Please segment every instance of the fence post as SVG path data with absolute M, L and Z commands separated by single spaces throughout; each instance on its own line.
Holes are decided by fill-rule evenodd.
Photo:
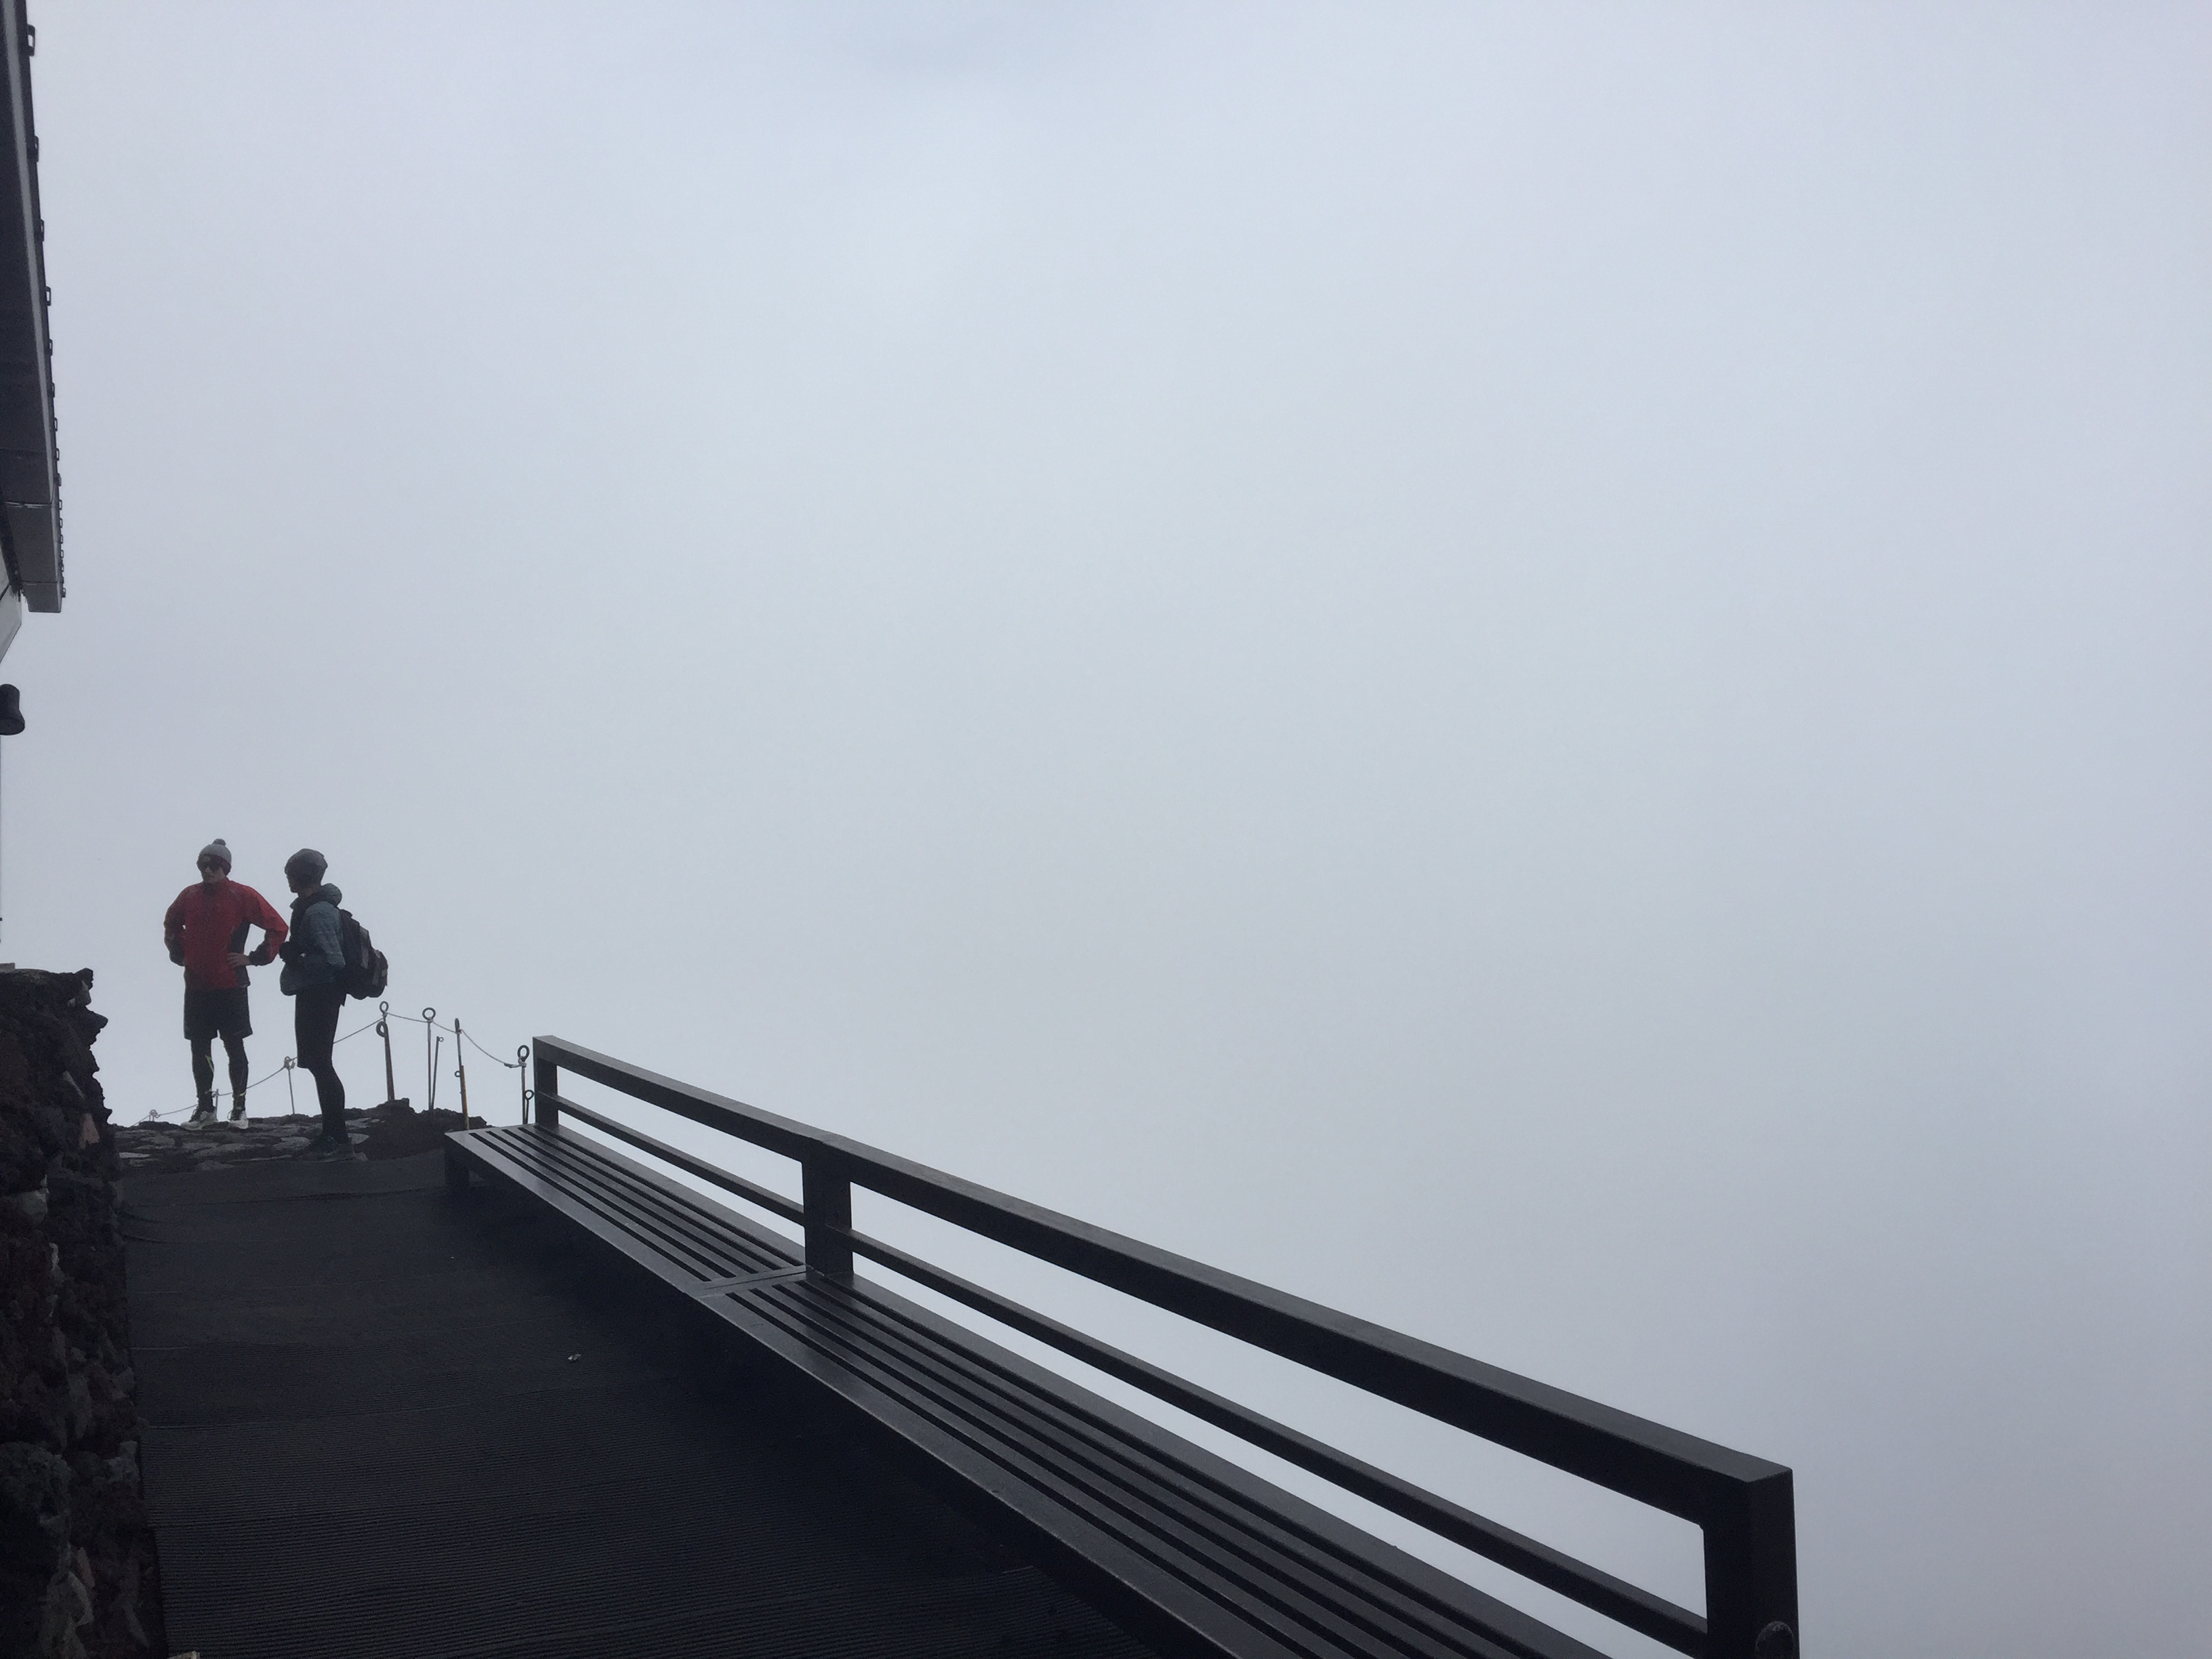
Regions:
M 547 1128 L 557 1127 L 558 1065 L 546 1054 L 545 1039 L 540 1037 L 531 1047 L 533 1096 L 532 1104 L 533 1122 L 538 1127 Z
M 829 1157 L 818 1153 L 802 1161 L 802 1189 L 805 1264 L 811 1271 L 825 1274 L 849 1276 L 854 1269 L 854 1255 L 849 1238 L 839 1231 L 851 1226 L 851 1186 L 842 1167 Z
M 388 1024 L 389 1002 L 380 1001 L 380 1015 L 375 1028 L 381 1040 L 387 1079 L 386 1104 L 392 1104 L 397 1101 L 396 1085 Z
M 465 1077 L 465 1051 L 463 1037 L 463 1030 L 456 1014 L 453 1018 L 453 1028 L 456 1036 L 457 1071 L 459 1085 L 460 1110 L 463 1130 L 469 1128 L 471 1124 Z
M 1792 1475 L 1786 1468 L 1764 1479 L 1744 1483 L 1722 1512 L 1708 1515 L 1704 1522 L 1709 1659 L 1796 1659 L 1800 1651 Z

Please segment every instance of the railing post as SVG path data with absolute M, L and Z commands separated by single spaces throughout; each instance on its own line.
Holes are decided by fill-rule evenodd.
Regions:
M 842 1167 L 831 1158 L 819 1154 L 802 1160 L 802 1191 L 805 1264 L 811 1272 L 849 1277 L 854 1269 L 854 1252 L 846 1231 L 851 1225 L 851 1185 Z
M 532 1115 L 534 1124 L 544 1127 L 556 1127 L 558 1121 L 557 1097 L 559 1071 L 557 1063 L 545 1054 L 544 1038 L 531 1046 L 533 1090 Z
M 1765 1479 L 1745 1483 L 1724 1512 L 1707 1516 L 1704 1523 L 1708 1659 L 1798 1659 L 1799 1642 L 1792 1475 L 1784 1469 Z

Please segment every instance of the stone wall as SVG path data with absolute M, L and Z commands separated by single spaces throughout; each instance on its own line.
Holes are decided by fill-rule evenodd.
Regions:
M 166 1653 L 153 1541 L 143 1516 L 138 1455 L 140 1429 L 131 1356 L 114 1139 L 90 1047 L 106 1021 L 89 1008 L 93 974 L 0 971 L 0 1659 L 137 1659 Z

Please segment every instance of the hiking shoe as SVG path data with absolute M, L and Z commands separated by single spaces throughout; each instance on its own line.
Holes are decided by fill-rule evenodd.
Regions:
M 310 1157 L 330 1160 L 351 1158 L 353 1148 L 349 1137 L 333 1136 L 325 1133 L 311 1145 L 308 1150 Z
M 216 1120 L 214 1102 L 210 1098 L 202 1101 L 194 1111 L 185 1127 L 189 1129 L 198 1129 L 213 1124 Z
M 248 1127 L 245 1104 L 242 1099 L 236 1099 L 227 1120 L 232 1128 L 243 1130 Z

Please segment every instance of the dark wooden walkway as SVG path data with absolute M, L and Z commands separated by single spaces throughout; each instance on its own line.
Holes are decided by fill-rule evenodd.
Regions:
M 213 1658 L 603 1659 L 630 1655 L 928 1659 L 927 1656 L 1140 1656 L 1143 1649 L 927 1496 L 845 1444 L 770 1382 L 720 1376 L 676 1344 L 543 1212 L 489 1189 L 449 1195 L 435 1155 L 380 1164 L 270 1163 L 231 1172 L 136 1177 L 125 1182 L 133 1346 L 149 1430 L 143 1453 L 173 1646 Z

